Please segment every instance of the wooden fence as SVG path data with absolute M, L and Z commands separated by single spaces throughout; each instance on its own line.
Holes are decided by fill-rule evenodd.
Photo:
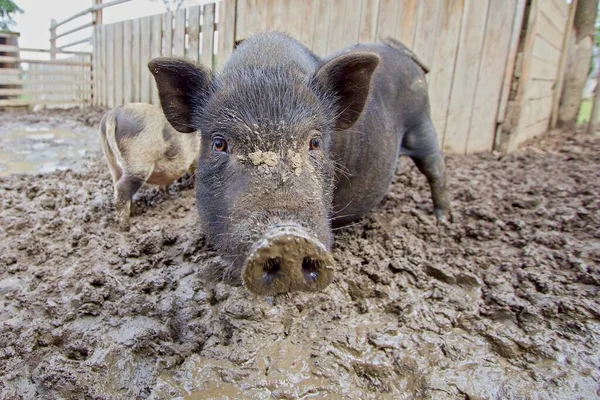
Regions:
M 147 62 L 154 57 L 174 55 L 186 57 L 216 69 L 227 60 L 236 43 L 256 32 L 268 29 L 288 32 L 320 56 L 325 56 L 357 42 L 372 42 L 388 36 L 399 39 L 412 49 L 431 69 L 428 79 L 431 107 L 431 113 L 444 152 L 463 153 L 490 151 L 494 148 L 510 150 L 523 141 L 547 129 L 562 73 L 560 68 L 568 23 L 569 6 L 565 0 L 224 0 L 160 15 L 94 27 L 94 75 L 93 104 L 100 106 L 113 107 L 120 104 L 136 101 L 158 103 L 156 88 L 147 68 Z
M 127 0 L 116 0 L 111 3 L 96 5 L 73 16 L 59 23 L 52 20 L 50 30 L 51 36 L 50 49 L 23 48 L 18 46 L 16 39 L 10 47 L 5 45 L 0 48 L 0 62 L 4 62 L 0 67 L 0 85 L 7 82 L 12 83 L 8 89 L 4 84 L 0 91 L 0 96 L 9 97 L 0 100 L 0 106 L 31 106 L 58 107 L 89 106 L 92 100 L 92 52 L 70 50 L 73 46 L 90 42 L 91 37 L 73 39 L 75 33 L 84 31 L 92 26 L 95 22 L 90 22 L 71 28 L 68 23 L 102 8 L 122 2 Z M 23 53 L 45 54 L 50 59 L 26 58 L 22 57 Z
M 161 56 L 180 56 L 199 62 L 210 68 L 215 68 L 229 58 L 234 46 L 233 38 L 235 17 L 235 0 L 225 0 L 217 3 L 212 3 L 157 15 L 95 27 L 94 42 L 94 68 L 97 72 L 94 76 L 94 105 L 110 107 L 131 102 L 142 102 L 158 104 L 158 97 L 155 84 L 146 64 L 153 58 Z
M 544 133 L 551 125 L 553 114 L 557 115 L 564 74 L 568 33 L 573 22 L 574 6 L 570 11 L 568 3 L 561 0 L 532 0 L 528 10 L 524 38 L 520 44 L 518 56 L 519 62 L 512 76 L 512 85 L 517 88 L 509 100 L 508 116 L 499 130 L 497 140 L 497 149 L 504 151 L 512 151 L 522 142 Z

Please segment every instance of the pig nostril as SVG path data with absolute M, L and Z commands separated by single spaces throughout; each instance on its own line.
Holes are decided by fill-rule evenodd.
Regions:
M 266 284 L 270 284 L 273 280 L 280 269 L 280 262 L 279 258 L 273 258 L 268 260 L 264 263 L 262 268 L 264 272 L 263 279 Z
M 313 283 L 317 281 L 318 275 L 318 271 L 322 266 L 322 260 L 316 260 L 310 257 L 304 257 L 302 263 L 302 272 L 305 278 L 308 283 Z

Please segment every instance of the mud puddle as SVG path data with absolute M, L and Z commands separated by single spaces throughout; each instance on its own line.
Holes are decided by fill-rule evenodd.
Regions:
M 46 173 L 76 167 L 82 158 L 97 148 L 95 141 L 91 136 L 88 128 L 68 130 L 48 126 L 24 127 L 20 129 L 14 125 L 8 130 L 5 126 L 0 133 L 0 176 L 5 176 L 17 173 Z
M 189 186 L 175 184 L 168 200 L 150 189 L 140 194 L 130 233 L 120 233 L 115 227 L 110 178 L 97 147 L 83 167 L 40 175 L 11 175 L 0 179 L 0 399 L 172 399 L 268 399 L 591 399 L 600 397 L 600 190 L 600 138 L 571 133 L 550 135 L 511 155 L 449 156 L 447 162 L 456 223 L 442 227 L 435 225 L 426 181 L 408 161 L 403 163 L 383 204 L 353 226 L 336 232 L 333 254 L 337 262 L 333 283 L 322 293 L 257 298 L 239 287 L 206 284 L 203 271 L 217 266 L 220 257 L 206 249 L 196 218 L 193 192 Z M 70 119 L 56 114 L 10 116 L 10 122 L 34 124 L 53 122 L 94 125 L 99 118 L 81 113 Z

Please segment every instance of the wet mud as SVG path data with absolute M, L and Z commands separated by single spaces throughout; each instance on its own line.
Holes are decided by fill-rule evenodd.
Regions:
M 174 184 L 167 199 L 153 187 L 140 191 L 129 233 L 120 232 L 115 225 L 110 177 L 99 152 L 95 129 L 89 130 L 92 150 L 80 167 L 44 174 L 0 177 L 0 399 L 172 399 L 298 398 L 365 399 L 591 399 L 600 397 L 600 138 L 573 133 L 555 133 L 510 155 L 447 156 L 447 167 L 454 208 L 455 224 L 436 226 L 426 181 L 409 162 L 404 160 L 383 203 L 365 218 L 336 232 L 333 254 L 337 262 L 333 283 L 320 293 L 259 298 L 248 293 L 244 288 L 206 282 L 205 273 L 220 264 L 219 255 L 208 250 L 198 228 L 192 186 L 185 181 Z M 47 114 L 8 115 L 10 123 L 34 124 L 29 118 L 56 119 L 94 126 L 97 117 Z

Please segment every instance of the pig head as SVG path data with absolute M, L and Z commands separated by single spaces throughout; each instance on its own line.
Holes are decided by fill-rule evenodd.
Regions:
M 266 295 L 296 291 L 317 291 L 328 285 L 333 277 L 331 214 L 335 166 L 330 153 L 332 131 L 349 129 L 360 116 L 368 95 L 371 76 L 379 61 L 378 56 L 370 53 L 341 54 L 324 62 L 297 42 L 285 35 L 265 33 L 243 42 L 234 52 L 221 74 L 215 75 L 203 66 L 178 58 L 158 58 L 149 62 L 149 68 L 155 78 L 163 110 L 170 124 L 180 132 L 201 132 L 202 138 L 197 173 L 196 195 L 198 212 L 209 242 L 229 264 L 222 275 L 230 281 L 243 283 L 251 292 Z

